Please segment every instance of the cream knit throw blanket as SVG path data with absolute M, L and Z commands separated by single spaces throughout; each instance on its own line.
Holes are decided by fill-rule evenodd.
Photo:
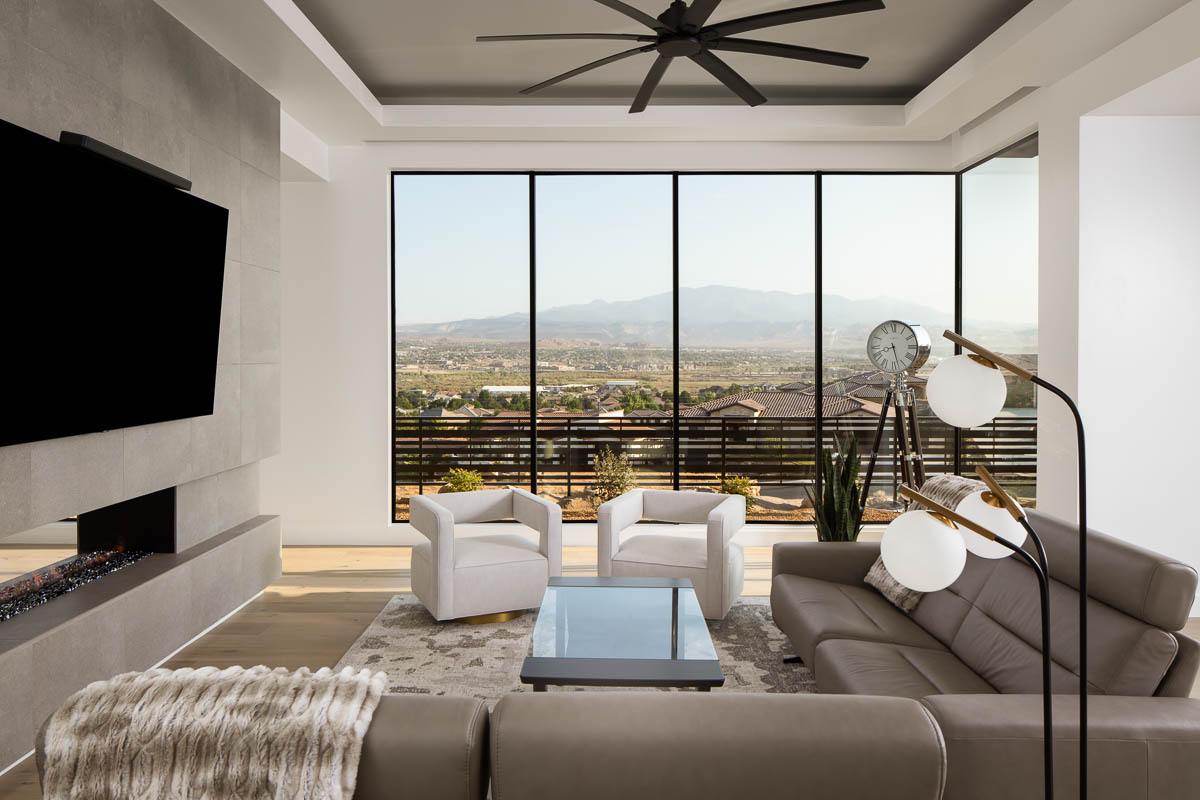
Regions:
M 349 800 L 353 794 L 363 739 L 386 685 L 386 674 L 346 668 L 340 672 L 257 668 L 154 669 L 93 683 L 71 697 L 51 718 L 45 736 L 46 764 L 42 796 L 48 800 L 132 800 L 136 799 L 239 800 L 298 798 Z

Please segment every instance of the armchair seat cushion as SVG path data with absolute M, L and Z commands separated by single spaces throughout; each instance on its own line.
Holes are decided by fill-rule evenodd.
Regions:
M 799 656 L 810 666 L 817 648 L 826 639 L 846 639 L 896 644 L 938 649 L 945 649 L 937 640 L 873 589 L 866 586 L 854 586 L 789 574 L 779 574 L 772 581 L 771 603 L 776 624 L 788 636 Z
M 936 649 L 847 639 L 829 639 L 817 646 L 812 666 L 820 692 L 831 694 L 881 695 L 918 699 L 935 694 L 994 694 L 996 690 L 974 672 L 952 653 L 939 645 Z
M 523 561 L 547 561 L 539 552 L 537 544 L 514 533 L 474 537 L 465 537 L 456 540 L 454 552 L 454 568 L 459 569 Z M 428 542 L 420 546 L 428 546 Z
M 680 536 L 647 534 L 639 534 L 626 541 L 612 558 L 614 562 L 627 562 L 700 569 L 704 569 L 707 563 L 707 540 Z

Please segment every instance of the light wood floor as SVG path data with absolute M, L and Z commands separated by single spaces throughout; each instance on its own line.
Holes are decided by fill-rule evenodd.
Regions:
M 410 547 L 288 547 L 283 550 L 283 576 L 257 599 L 169 660 L 165 667 L 228 666 L 261 664 L 291 668 L 333 666 L 394 594 L 409 590 Z M 0 800 L 37 800 L 41 795 L 32 758 L 0 778 Z M 770 573 L 770 547 L 746 547 L 746 595 L 769 595 Z M 4 571 L 15 570 L 17 574 L 60 558 L 57 548 L 0 548 Z M 569 575 L 595 575 L 595 547 L 565 547 L 564 572 Z M 1191 637 L 1200 638 L 1200 618 L 1192 618 L 1185 630 Z M 1200 697 L 1199 688 L 1192 695 Z

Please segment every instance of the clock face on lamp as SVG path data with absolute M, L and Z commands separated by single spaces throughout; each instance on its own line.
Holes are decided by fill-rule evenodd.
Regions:
M 919 324 L 893 320 L 888 320 L 875 327 L 868 338 L 867 349 L 869 359 L 875 367 L 882 371 L 895 374 L 918 369 L 927 361 L 930 353 L 930 337 Z

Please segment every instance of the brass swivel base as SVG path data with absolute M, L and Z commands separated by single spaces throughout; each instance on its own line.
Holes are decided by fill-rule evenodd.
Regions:
M 527 609 L 522 609 L 495 613 L 470 616 L 454 619 L 454 622 L 474 625 L 507 622 L 519 618 L 527 613 Z

